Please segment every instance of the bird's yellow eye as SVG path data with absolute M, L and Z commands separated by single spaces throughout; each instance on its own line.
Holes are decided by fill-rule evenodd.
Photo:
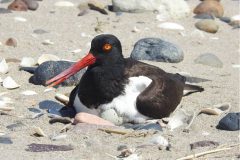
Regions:
M 112 49 L 112 45 L 107 43 L 103 46 L 103 51 L 107 52 L 111 50 Z

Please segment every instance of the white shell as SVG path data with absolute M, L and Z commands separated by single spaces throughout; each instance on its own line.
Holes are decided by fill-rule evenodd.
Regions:
M 4 82 L 3 81 L 1 77 L 0 78 L 0 83 Z
M 51 139 L 53 141 L 64 139 L 68 136 L 66 134 L 62 134 L 60 135 L 52 136 Z
M 176 30 L 184 30 L 184 27 L 183 26 L 176 23 L 169 22 L 166 22 L 159 24 L 158 27 L 163 29 Z
M 167 18 L 167 17 L 161 14 L 158 14 L 156 17 L 157 20 L 161 22 L 166 20 Z
M 37 63 L 33 58 L 29 57 L 23 57 L 20 64 L 21 67 L 31 67 L 36 65 Z
M 235 64 L 231 66 L 234 68 L 240 68 L 240 64 Z
M 43 62 L 50 61 L 58 61 L 61 59 L 55 55 L 49 54 L 42 54 L 38 59 L 38 63 L 39 65 L 43 63 Z
M 47 45 L 53 45 L 55 43 L 50 40 L 48 38 L 46 41 L 45 39 L 42 43 L 42 44 Z
M 231 17 L 231 21 L 239 21 L 240 19 L 240 14 L 238 15 L 236 15 Z
M 11 111 L 15 109 L 14 107 L 2 106 L 0 106 L 0 110 L 3 111 Z
M 169 144 L 168 140 L 163 137 L 164 136 L 159 135 L 159 136 L 154 137 L 150 140 L 150 144 L 151 143 L 162 146 L 166 147 L 170 145 Z
M 17 21 L 22 22 L 26 22 L 28 20 L 22 17 L 14 17 L 14 20 Z
M 8 64 L 7 64 L 5 59 L 2 59 L 0 63 L 0 73 L 6 74 L 9 70 Z
M 13 89 L 18 88 L 21 86 L 15 82 L 9 75 L 8 77 L 6 77 L 3 81 L 3 87 L 7 88 L 8 89 Z
M 185 124 L 189 124 L 191 123 L 193 118 L 194 118 L 194 115 L 188 113 L 187 114 L 185 110 L 181 109 L 179 109 L 179 110 L 175 112 L 175 113 L 170 119 L 168 123 L 167 128 L 170 128 L 168 129 L 172 130 L 181 126 Z
M 74 4 L 72 2 L 66 1 L 59 1 L 54 4 L 54 5 L 58 7 L 74 7 Z
M 229 103 L 222 103 L 224 104 L 219 104 L 213 106 L 215 107 L 211 108 L 204 108 L 199 112 L 202 113 L 213 115 L 222 115 L 220 114 L 228 112 L 231 108 L 231 104 Z
M 55 91 L 56 89 L 52 87 L 48 88 L 43 91 L 44 93 L 52 91 Z
M 47 137 L 47 136 L 40 127 L 36 127 L 34 126 L 33 128 L 36 134 L 38 134 L 38 135 L 43 137 Z
M 67 104 L 69 101 L 69 97 L 66 96 L 60 93 L 56 93 L 55 98 L 57 100 L 62 103 Z
M 134 27 L 132 31 L 133 32 L 137 33 L 141 31 L 140 29 L 135 26 Z
M 36 95 L 37 93 L 35 91 L 27 90 L 20 93 L 23 95 L 29 96 L 33 95 Z
M 71 51 L 71 53 L 79 53 L 83 50 L 81 49 L 78 49 Z

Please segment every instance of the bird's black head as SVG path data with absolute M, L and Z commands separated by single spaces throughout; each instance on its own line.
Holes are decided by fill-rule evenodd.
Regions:
M 115 35 L 107 34 L 102 34 L 97 36 L 92 40 L 90 52 L 96 59 L 96 62 L 92 65 L 107 65 L 112 64 L 119 63 L 123 61 L 122 49 L 121 44 L 117 37 L 113 36 Z
M 54 86 L 64 81 L 74 74 L 78 72 L 80 70 L 88 66 L 91 68 L 91 67 L 100 66 L 107 66 L 109 67 L 122 65 L 124 63 L 124 59 L 122 53 L 122 49 L 121 44 L 117 37 L 113 35 L 107 34 L 103 34 L 97 36 L 93 39 L 91 44 L 91 48 L 89 52 L 86 56 L 66 70 L 61 73 L 55 77 L 47 81 L 47 85 L 52 83 L 51 87 L 52 86 Z

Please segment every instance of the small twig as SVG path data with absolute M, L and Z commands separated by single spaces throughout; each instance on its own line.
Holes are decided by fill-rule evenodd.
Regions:
M 123 135 L 131 133 L 131 131 L 122 130 L 112 129 L 102 128 L 97 129 L 103 131 L 107 133 L 112 133 L 119 134 Z
M 216 149 L 212 150 L 199 153 L 195 154 L 189 155 L 188 156 L 177 159 L 178 160 L 186 160 L 196 158 L 204 155 L 218 152 L 223 151 L 229 150 L 233 148 L 218 148 L 220 149 Z

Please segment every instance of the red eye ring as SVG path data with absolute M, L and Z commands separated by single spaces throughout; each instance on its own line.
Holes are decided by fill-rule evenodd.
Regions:
M 105 45 L 104 43 L 103 50 L 104 51 L 110 51 L 112 49 L 112 45 L 108 43 L 106 43 Z

